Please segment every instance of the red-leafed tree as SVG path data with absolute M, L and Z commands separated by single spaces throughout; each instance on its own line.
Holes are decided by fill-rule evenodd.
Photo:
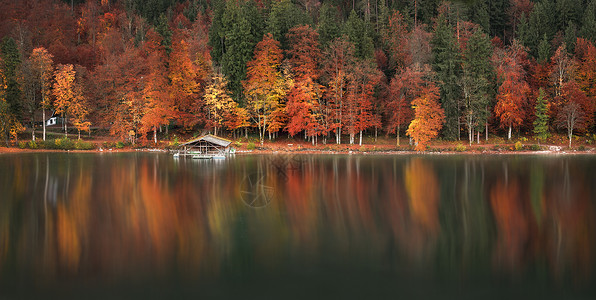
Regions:
M 408 42 L 408 26 L 406 21 L 403 16 L 399 11 L 395 11 L 389 18 L 387 26 L 381 31 L 382 38 L 389 55 L 391 69 L 400 69 L 410 64 L 410 60 Z
M 424 87 L 420 96 L 412 101 L 412 106 L 414 110 L 414 118 L 410 124 L 406 133 L 414 139 L 417 151 L 424 151 L 430 141 L 438 135 L 443 125 L 445 118 L 444 112 L 439 103 L 439 90 L 433 82 L 427 80 L 427 85 Z
M 161 44 L 162 38 L 151 28 L 147 34 L 146 40 L 143 46 L 143 51 L 147 58 L 148 74 L 144 76 L 142 84 L 144 101 L 146 102 L 145 109 L 141 121 L 142 125 L 140 129 L 141 138 L 146 138 L 146 133 L 153 130 L 153 141 L 157 145 L 157 130 L 164 125 L 168 125 L 171 119 L 175 117 L 174 105 L 170 95 L 169 84 L 167 76 L 166 63 L 166 50 Z
M 589 105 L 587 105 L 586 118 L 588 128 L 593 125 L 594 119 L 594 113 L 596 97 L 596 47 L 591 42 L 578 37 L 575 49 L 576 53 L 576 58 L 579 62 L 576 72 L 575 79 L 578 84 L 580 89 L 584 92 L 587 97 Z
M 566 45 L 562 44 L 555 52 L 551 59 L 551 70 L 550 75 L 551 81 L 555 89 L 555 97 L 561 96 L 564 84 L 573 79 L 573 75 L 577 66 L 575 61 L 570 57 L 566 49 Z
M 326 111 L 327 129 L 334 132 L 337 144 L 341 144 L 341 139 L 343 124 L 345 123 L 343 114 L 345 102 L 347 97 L 347 89 L 349 81 L 349 76 L 353 69 L 354 55 L 354 45 L 348 41 L 347 37 L 340 37 L 331 42 L 324 55 L 324 75 L 327 88 L 325 95 L 326 101 Z
M 587 103 L 587 98 L 583 92 L 579 88 L 575 82 L 570 82 L 564 85 L 562 97 L 564 102 L 559 103 L 559 108 L 556 115 L 555 124 L 560 128 L 566 129 L 569 142 L 569 147 L 571 147 L 573 134 L 574 130 L 585 130 L 587 123 L 586 112 L 584 107 L 582 107 L 581 103 Z
M 501 83 L 498 89 L 497 100 L 495 107 L 495 113 L 500 121 L 501 127 L 508 128 L 508 139 L 511 139 L 512 128 L 520 126 L 523 122 L 525 117 L 525 113 L 524 106 L 526 105 L 530 91 L 529 85 L 526 80 L 526 74 L 523 66 L 523 62 L 526 58 L 526 49 L 515 40 L 510 46 L 505 49 L 499 48 L 495 49 L 492 60 L 496 70 L 498 78 Z
M 353 113 L 346 112 L 346 121 L 354 121 L 346 124 L 350 138 L 350 143 L 354 144 L 354 134 L 359 132 L 359 145 L 362 145 L 363 131 L 369 128 L 381 126 L 379 117 L 375 115 L 373 107 L 374 99 L 373 94 L 376 86 L 380 83 L 382 76 L 381 72 L 377 69 L 371 61 L 358 61 L 353 70 L 352 81 L 349 86 L 350 97 L 348 103 L 345 107 L 350 109 Z
M 324 103 L 322 103 L 322 87 L 317 81 L 320 76 L 319 64 L 321 57 L 321 53 L 318 41 L 318 33 L 308 25 L 293 27 L 288 34 L 288 39 L 291 47 L 288 53 L 289 59 L 294 77 L 294 84 L 290 89 L 287 96 L 288 100 L 286 109 L 289 119 L 286 128 L 291 136 L 299 132 L 304 131 L 306 136 L 310 138 L 315 145 L 316 141 L 316 136 L 326 133 L 324 114 Z
M 272 124 L 276 126 L 275 118 L 279 116 L 278 112 L 282 109 L 283 105 L 281 101 L 284 97 L 287 90 L 286 83 L 279 68 L 283 57 L 279 42 L 273 39 L 271 34 L 267 34 L 263 38 L 256 46 L 253 59 L 247 63 L 247 79 L 243 82 L 245 93 L 247 100 L 247 107 L 250 114 L 258 128 L 261 146 L 263 144 L 265 135 Z
M 97 107 L 97 112 L 100 116 L 101 125 L 110 129 L 110 133 L 123 139 L 135 140 L 137 134 L 141 129 L 141 120 L 145 112 L 146 102 L 144 95 L 145 77 L 149 74 L 146 60 L 140 50 L 132 45 L 128 44 L 122 46 L 124 49 L 105 52 L 105 57 L 101 65 L 97 67 L 94 73 L 95 92 Z M 110 44 L 101 43 L 109 48 Z

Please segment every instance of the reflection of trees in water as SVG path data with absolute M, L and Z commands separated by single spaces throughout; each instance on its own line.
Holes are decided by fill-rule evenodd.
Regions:
M 439 191 L 437 178 L 431 166 L 420 158 L 414 158 L 408 164 L 404 172 L 404 182 L 408 196 L 408 209 L 409 213 L 406 219 L 407 224 L 401 241 L 402 247 L 406 249 L 406 253 L 419 261 L 426 261 L 432 254 L 435 250 L 437 237 L 439 233 L 438 206 L 439 202 Z
M 118 277 L 139 271 L 160 275 L 173 269 L 197 273 L 217 274 L 227 269 L 250 269 L 249 263 L 274 267 L 296 258 L 316 262 L 333 252 L 332 259 L 356 259 L 384 265 L 390 259 L 413 261 L 414 265 L 431 266 L 437 259 L 451 270 L 467 270 L 494 261 L 499 269 L 515 273 L 546 258 L 553 274 L 592 271 L 595 235 L 593 189 L 581 163 L 527 165 L 528 160 L 504 165 L 471 158 L 461 159 L 435 160 L 418 157 L 386 157 L 371 159 L 362 156 L 302 157 L 298 163 L 278 164 L 258 156 L 226 161 L 215 167 L 165 159 L 161 156 L 124 156 L 102 160 L 101 156 L 61 159 L 40 155 L 33 159 L 18 159 L 0 162 L 11 175 L 0 177 L 0 189 L 4 198 L 0 202 L 0 269 L 8 259 L 18 262 L 18 267 L 51 276 L 69 274 L 100 274 Z M 259 211 L 246 206 L 241 201 L 242 179 L 253 172 L 262 173 L 264 184 L 275 189 L 271 204 Z M 399 269 L 404 262 L 395 260 L 391 265 Z
M 585 167 L 575 164 L 571 167 L 568 159 L 564 159 L 561 164 L 546 176 L 549 182 L 545 186 L 545 220 L 543 228 L 545 239 L 545 251 L 553 274 L 560 278 L 571 272 L 577 278 L 586 279 L 593 272 L 594 264 L 594 254 L 596 250 L 596 229 L 594 200 L 593 196 L 594 190 L 590 190 L 589 180 L 586 176 Z M 557 174 L 560 176 L 551 176 Z

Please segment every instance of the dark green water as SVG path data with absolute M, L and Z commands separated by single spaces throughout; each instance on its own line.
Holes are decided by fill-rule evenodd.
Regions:
M 394 299 L 398 298 L 501 299 L 596 299 L 596 156 L 360 156 L 356 155 L 240 156 L 221 161 L 177 160 L 166 154 L 140 153 L 106 154 L 37 153 L 0 155 L 0 299 L 66 298 L 71 299 L 177 299 L 181 298 L 304 299 Z

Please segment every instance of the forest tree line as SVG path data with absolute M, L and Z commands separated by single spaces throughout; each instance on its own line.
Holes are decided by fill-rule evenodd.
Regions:
M 45 140 L 45 120 L 53 113 L 62 116 L 80 132 L 95 127 L 109 129 L 111 134 L 124 140 L 157 142 L 158 132 L 174 127 L 189 132 L 207 129 L 217 134 L 257 132 L 261 141 L 274 138 L 280 133 L 302 137 L 316 143 L 362 143 L 362 135 L 395 134 L 399 145 L 401 136 L 408 135 L 422 151 L 431 139 L 440 136 L 447 140 L 466 139 L 470 144 L 488 138 L 489 132 L 511 138 L 514 130 L 545 140 L 552 132 L 565 132 L 571 140 L 574 133 L 587 134 L 593 132 L 596 89 L 596 0 L 483 0 L 456 2 L 429 0 L 322 1 L 314 0 L 215 0 L 211 1 L 151 0 L 78 0 L 0 0 L 0 23 L 0 133 L 7 141 L 30 127 L 32 140 L 41 134 Z

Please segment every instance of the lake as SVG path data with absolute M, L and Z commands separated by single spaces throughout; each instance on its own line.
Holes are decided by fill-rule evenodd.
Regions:
M 379 298 L 516 299 L 583 299 L 596 297 L 596 156 L 580 155 L 240 155 L 224 160 L 178 159 L 163 153 L 29 153 L 0 155 L 0 299 L 66 298 L 89 299 L 263 298 L 294 299 L 314 298 L 375 299 Z

